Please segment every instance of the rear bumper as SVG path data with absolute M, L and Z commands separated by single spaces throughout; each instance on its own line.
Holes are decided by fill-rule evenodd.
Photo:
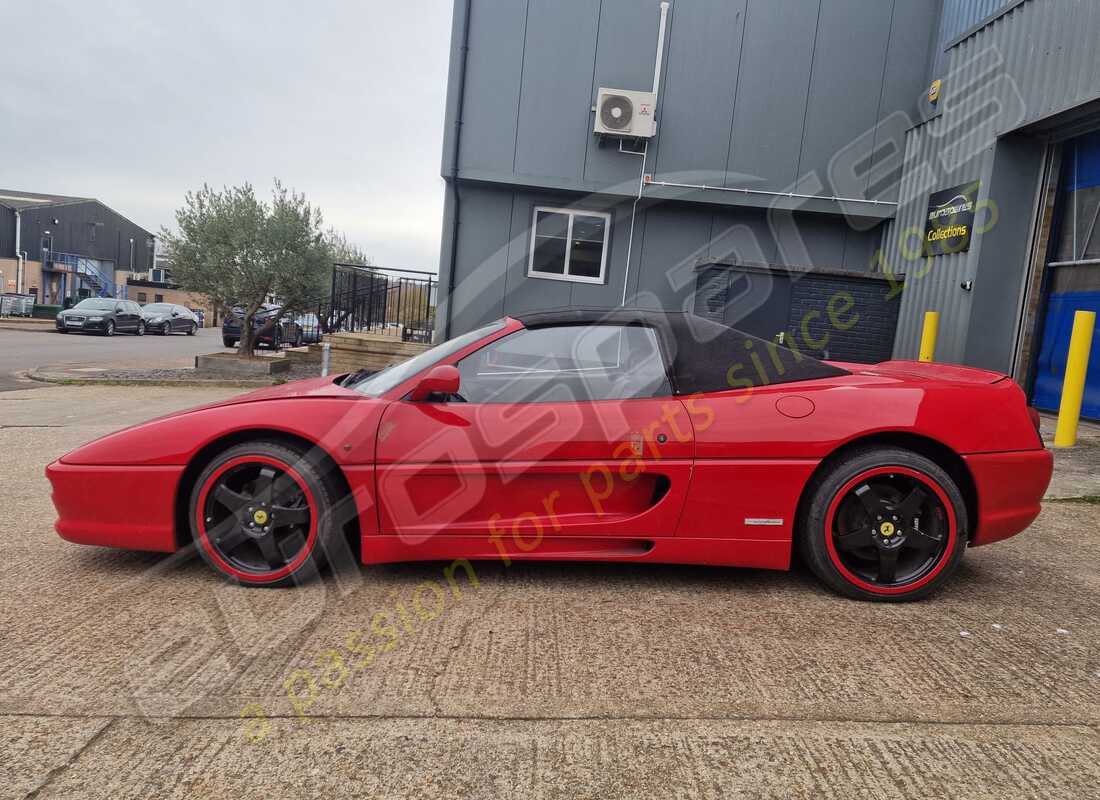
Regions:
M 52 499 L 59 516 L 54 528 L 63 539 L 75 543 L 160 552 L 176 551 L 174 508 L 175 494 L 184 466 L 146 467 L 74 465 L 57 461 L 47 467 L 46 475 L 52 486 Z
M 978 506 L 978 517 L 971 545 L 978 546 L 1006 539 L 1025 530 L 1038 515 L 1041 508 L 1041 501 L 1051 480 L 1053 468 L 1053 455 L 1048 449 L 1039 450 L 963 456 L 975 481 Z

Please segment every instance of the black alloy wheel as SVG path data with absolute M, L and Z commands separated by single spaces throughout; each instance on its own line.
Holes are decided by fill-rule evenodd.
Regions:
M 828 587 L 854 598 L 894 601 L 914 600 L 938 590 L 956 568 L 968 545 L 968 520 L 965 502 L 953 478 L 938 464 L 919 454 L 898 448 L 879 447 L 855 451 L 827 466 L 808 488 L 809 498 L 799 515 L 797 541 L 805 562 Z
M 337 493 L 321 465 L 294 448 L 272 442 L 254 442 L 235 446 L 216 457 L 200 474 L 191 495 L 191 530 L 197 548 L 205 561 L 229 579 L 248 585 L 278 586 L 296 583 L 315 577 L 332 543 L 342 535 L 342 529 L 326 511 L 335 505 Z
M 946 509 L 930 488 L 916 477 L 898 472 L 874 474 L 858 482 L 842 498 L 836 510 L 833 534 L 833 542 L 840 562 L 849 572 L 878 587 L 905 585 L 923 578 L 942 558 L 948 542 Z

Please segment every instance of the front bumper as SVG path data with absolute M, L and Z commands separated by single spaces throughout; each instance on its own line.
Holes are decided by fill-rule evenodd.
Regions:
M 94 322 L 90 321 L 85 321 L 75 324 L 71 324 L 64 322 L 56 322 L 56 330 L 83 331 L 100 331 L 105 330 L 106 320 L 102 320 Z
M 1053 469 L 1053 455 L 1048 449 L 963 456 L 975 482 L 978 510 L 976 525 L 971 521 L 973 535 L 970 546 L 978 546 L 1006 539 L 1025 530 L 1040 513 L 1042 499 L 1051 480 Z
M 46 475 L 52 486 L 52 499 L 59 516 L 54 528 L 62 538 L 75 543 L 160 552 L 175 552 L 175 493 L 185 466 L 106 466 L 74 465 L 57 461 L 47 466 Z

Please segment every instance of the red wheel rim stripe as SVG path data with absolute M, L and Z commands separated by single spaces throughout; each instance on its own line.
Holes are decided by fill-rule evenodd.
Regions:
M 311 554 L 316 540 L 318 521 L 317 506 L 313 495 L 302 476 L 293 467 L 278 459 L 266 456 L 257 455 L 237 457 L 224 464 L 208 478 L 201 491 L 194 511 L 199 533 L 200 544 L 211 559 L 225 572 L 240 579 L 256 582 L 273 582 L 289 575 L 299 568 Z M 303 492 L 310 512 L 310 527 L 303 550 L 291 563 L 273 572 L 261 573 L 246 572 L 235 567 L 224 560 L 208 538 L 204 511 L 209 493 L 220 477 L 233 468 L 240 465 L 257 463 L 272 466 L 284 471 L 295 481 Z
M 850 480 L 836 493 L 829 506 L 825 522 L 825 535 L 827 551 L 833 564 L 848 581 L 866 591 L 883 595 L 895 595 L 911 592 L 931 582 L 947 564 L 954 549 L 957 532 L 957 524 L 952 503 L 938 483 L 925 474 L 909 468 L 897 466 L 887 466 L 865 470 Z M 833 525 L 837 510 L 841 502 L 856 485 L 876 476 L 885 474 L 901 474 L 915 479 L 932 490 L 940 501 L 947 515 L 948 529 L 948 539 L 942 558 L 927 575 L 914 582 L 895 587 L 881 587 L 867 582 L 855 575 L 843 565 L 836 550 L 833 538 Z

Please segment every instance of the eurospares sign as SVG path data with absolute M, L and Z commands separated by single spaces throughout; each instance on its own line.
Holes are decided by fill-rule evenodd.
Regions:
M 969 249 L 980 182 L 976 181 L 930 194 L 924 238 L 924 255 L 929 256 L 965 252 Z

